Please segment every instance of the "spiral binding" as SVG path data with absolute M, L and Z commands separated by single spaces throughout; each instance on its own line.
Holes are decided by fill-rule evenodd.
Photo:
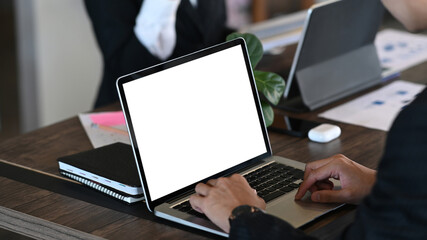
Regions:
M 90 187 L 109 195 L 123 201 L 129 202 L 125 200 L 127 197 L 121 195 L 113 191 L 98 184 L 94 182 L 78 176 L 66 172 L 62 172 L 62 174 L 83 184 Z

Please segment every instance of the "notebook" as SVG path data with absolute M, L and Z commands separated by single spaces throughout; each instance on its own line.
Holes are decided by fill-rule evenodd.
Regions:
M 248 55 L 248 51 L 244 40 L 239 38 L 121 77 L 117 81 L 118 92 L 131 140 L 139 175 L 143 188 L 147 206 L 156 216 L 223 236 L 228 235 L 202 215 L 196 216 L 186 205 L 181 208 L 189 211 L 181 211 L 180 205 L 188 200 L 198 182 L 235 173 L 249 173 L 276 165 L 296 169 L 301 179 L 305 164 L 277 156 L 273 156 Z M 276 197 L 270 195 L 266 211 L 287 221 L 295 227 L 301 226 L 329 211 L 338 207 L 338 204 L 314 204 L 307 197 L 302 201 L 293 201 L 300 180 L 293 180 L 293 189 L 286 194 Z M 264 181 L 257 174 L 247 176 L 248 180 Z
M 71 155 L 58 158 L 59 171 L 63 175 L 104 193 L 127 203 L 134 203 L 144 200 L 143 191 L 136 168 L 131 146 L 123 143 L 115 143 L 106 146 Z

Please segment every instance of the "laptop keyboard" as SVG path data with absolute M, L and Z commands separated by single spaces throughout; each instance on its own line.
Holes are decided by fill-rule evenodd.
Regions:
M 260 197 L 264 199 L 267 203 L 276 198 L 294 190 L 299 187 L 299 183 L 303 181 L 304 171 L 279 163 L 274 162 L 270 164 L 244 175 L 251 187 L 255 189 Z
M 252 188 L 256 189 L 258 196 L 264 199 L 267 203 L 298 188 L 303 179 L 304 171 L 277 162 L 273 162 L 269 164 L 246 174 L 242 176 L 244 176 Z M 191 206 L 188 200 L 183 202 L 172 207 L 174 209 L 202 218 L 206 218 L 206 216 L 194 210 Z

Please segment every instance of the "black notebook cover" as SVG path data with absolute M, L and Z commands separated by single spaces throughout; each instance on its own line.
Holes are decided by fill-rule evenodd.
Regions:
M 113 144 L 98 148 L 75 154 L 58 158 L 58 162 L 62 162 L 83 170 L 133 187 L 141 187 L 141 186 L 133 153 L 131 146 L 123 143 L 115 143 Z

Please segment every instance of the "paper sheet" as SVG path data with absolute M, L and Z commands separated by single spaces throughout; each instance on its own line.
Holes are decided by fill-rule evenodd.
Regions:
M 337 121 L 385 131 L 389 130 L 395 118 L 402 108 L 403 108 L 413 100 L 415 96 L 425 88 L 425 85 L 400 80 L 394 82 L 375 91 L 332 109 L 322 113 L 318 116 Z
M 119 133 L 112 131 L 106 130 L 98 127 L 97 124 L 106 124 L 106 126 L 125 131 L 127 131 L 126 124 L 111 125 L 118 123 L 124 123 L 119 120 L 121 111 L 119 112 L 107 112 L 101 113 L 83 114 L 79 114 L 79 118 L 94 148 L 96 148 L 114 143 L 119 142 L 125 143 L 130 145 L 129 135 Z M 95 119 L 95 122 L 92 120 Z
M 375 43 L 382 68 L 386 68 L 385 74 L 391 74 L 399 72 L 421 63 L 427 60 L 427 35 L 414 34 L 397 30 L 387 29 L 379 32 L 376 37 Z

